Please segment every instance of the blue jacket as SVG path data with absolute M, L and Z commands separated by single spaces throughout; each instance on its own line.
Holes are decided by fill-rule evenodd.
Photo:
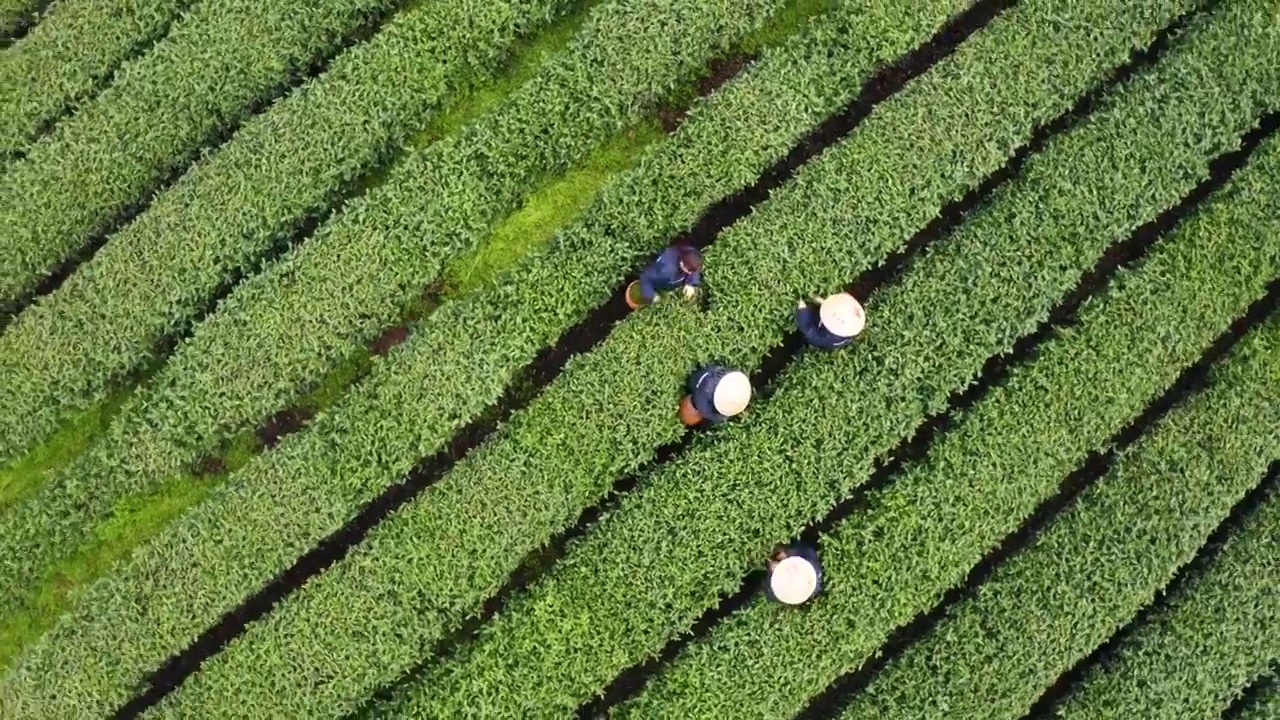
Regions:
M 823 571 L 821 563 L 815 550 L 807 546 L 788 546 L 784 548 L 788 556 L 798 556 L 809 562 L 815 569 L 817 576 L 817 583 L 812 597 L 816 597 L 822 590 L 822 579 Z M 777 602 L 778 598 L 774 595 L 768 576 L 765 583 L 765 592 L 770 601 Z
M 796 309 L 796 323 L 801 333 L 809 344 L 822 349 L 834 349 L 842 347 L 850 343 L 853 338 L 837 335 L 828 330 L 821 324 L 818 311 L 807 304 Z
M 700 282 L 700 272 L 686 274 L 680 267 L 680 256 L 685 248 L 678 246 L 672 246 L 663 251 L 658 258 L 643 270 L 639 278 L 642 297 L 650 303 L 658 292 L 669 290 L 685 285 L 698 286 Z
M 714 424 L 726 422 L 729 418 L 716 411 L 714 404 L 714 394 L 719 381 L 732 370 L 719 365 L 709 365 L 695 372 L 689 379 L 688 388 L 692 404 L 705 420 Z

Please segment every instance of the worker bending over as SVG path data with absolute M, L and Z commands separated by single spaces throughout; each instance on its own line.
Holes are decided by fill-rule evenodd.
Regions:
M 689 394 L 682 398 L 680 406 L 680 418 L 688 426 L 696 425 L 705 420 L 713 424 L 719 424 L 742 412 L 750 402 L 752 390 L 748 376 L 743 372 L 718 365 L 710 365 L 693 373 L 688 382 Z
M 822 569 L 816 550 L 805 546 L 783 546 L 775 549 L 768 562 L 768 579 L 766 594 L 770 600 L 789 605 L 800 605 L 811 599 L 821 591 L 821 581 Z
M 625 295 L 628 304 L 633 310 L 653 302 L 659 293 L 683 287 L 685 298 L 693 298 L 701 279 L 702 259 L 700 251 L 690 245 L 675 245 L 667 248 L 648 266 L 641 273 L 639 279 L 628 286 Z
M 850 343 L 865 327 L 865 313 L 861 304 L 852 296 L 846 293 L 839 293 L 815 301 L 819 306 L 816 312 L 810 305 L 803 300 L 799 302 L 796 312 L 796 324 L 808 343 L 818 348 L 829 349 L 839 348 Z

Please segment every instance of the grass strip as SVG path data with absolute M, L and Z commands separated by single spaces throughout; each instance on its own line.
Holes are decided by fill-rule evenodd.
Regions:
M 4 512 L 35 494 L 44 483 L 49 475 L 56 472 L 83 453 L 106 432 L 116 413 L 129 402 L 133 393 L 121 390 L 89 409 L 77 413 L 46 441 L 34 449 L 0 468 L 0 512 Z
M 164 523 L 205 498 L 262 450 L 261 441 L 251 432 L 233 438 L 194 468 L 171 477 L 147 494 L 122 500 L 111 509 L 111 519 L 99 526 L 72 555 L 46 568 L 40 581 L 26 595 L 31 599 L 22 609 L 0 618 L 0 670 L 55 623 L 79 588 L 94 580 L 108 567 L 106 559 L 122 558 L 163 528 Z M 445 301 L 484 286 L 526 253 L 551 241 L 556 228 L 566 224 L 581 212 L 613 174 L 625 170 L 648 144 L 661 138 L 661 129 L 652 123 L 643 123 L 603 146 L 582 165 L 544 185 L 517 211 L 498 224 L 489 240 L 474 253 L 459 256 L 446 273 L 450 283 L 442 295 Z M 64 467 L 104 432 L 112 409 L 126 398 L 117 397 L 107 406 L 88 413 L 13 466 L 0 469 L 0 510 L 40 488 L 44 474 Z M 343 363 L 298 402 L 301 408 L 324 410 L 349 390 L 350 384 L 370 371 L 375 357 L 365 353 Z
M 613 179 L 635 166 L 647 147 L 662 140 L 663 132 L 655 121 L 645 120 L 628 129 L 598 148 L 586 162 L 571 169 L 531 193 L 520 208 L 496 225 L 488 237 L 476 247 L 452 258 L 442 271 L 442 298 L 456 300 L 480 291 L 497 282 L 523 258 L 548 246 L 562 228 L 573 224 L 590 206 Z
M 855 669 L 891 632 L 959 580 L 990 545 L 1017 526 L 1086 452 L 1104 447 L 1109 437 L 1177 374 L 1278 268 L 1274 251 L 1270 256 L 1237 258 L 1239 265 L 1258 260 L 1245 294 L 1220 297 L 1224 304 L 1194 312 L 1205 324 L 1170 341 L 1164 331 L 1173 311 L 1150 309 L 1137 329 L 1127 329 L 1124 314 L 1077 339 L 1073 330 L 1038 354 L 1040 360 L 964 418 L 921 465 L 913 468 L 873 502 L 873 508 L 903 509 L 823 540 L 824 562 L 833 574 L 830 594 L 804 614 L 787 614 L 762 601 L 728 618 L 704 640 L 692 645 L 620 714 L 638 718 L 678 706 L 687 717 L 719 717 L 731 707 L 744 717 L 791 717 L 837 676 Z M 1081 127 L 1054 141 L 1024 169 L 1023 176 L 970 221 L 942 251 L 956 259 L 946 289 L 969 283 L 981 253 L 967 247 L 999 248 L 990 257 L 1025 255 L 1052 268 L 1062 264 L 1039 247 L 1068 248 L 1084 237 L 1115 240 L 1176 201 L 1207 173 L 1210 157 L 1230 148 L 1277 86 L 1277 79 L 1259 76 L 1253 63 L 1266 46 L 1252 45 L 1246 6 L 1236 18 L 1226 17 L 1185 40 L 1154 70 L 1137 78 Z M 1259 160 L 1247 169 L 1245 199 L 1184 231 L 1180 255 L 1157 248 L 1152 277 L 1131 302 L 1108 301 L 1109 312 L 1128 312 L 1160 287 L 1164 273 L 1220 246 L 1213 234 L 1230 225 L 1254 229 L 1247 237 L 1262 248 L 1266 218 L 1277 209 L 1263 190 L 1275 160 Z M 865 458 L 854 453 L 841 465 L 821 466 L 821 476 L 860 479 L 866 471 Z M 1200 296 L 1195 287 L 1221 279 L 1217 274 L 1186 276 L 1187 302 Z M 869 586 L 841 589 L 839 576 L 878 579 Z M 859 364 L 865 378 L 890 371 L 903 361 L 887 361 L 884 369 Z M 1011 482 L 1015 458 L 1036 482 Z M 1220 105 L 1214 101 L 1229 89 L 1240 102 Z M 896 302 L 885 300 L 897 312 L 911 313 L 911 304 Z M 858 628 L 835 637 L 820 628 Z M 928 352 L 920 339 L 908 357 Z M 870 406 L 853 418 L 884 412 Z M 903 565 L 901 556 L 928 560 Z M 1059 396 L 1059 387 L 1073 387 L 1070 396 Z M 864 547 L 874 538 L 885 547 Z M 975 504 L 966 494 L 990 501 Z M 1274 139 L 1264 152 L 1275 155 Z M 873 322 L 890 309 L 871 314 Z M 797 473 L 788 469 L 780 483 Z
M 70 411 L 90 405 L 123 376 L 153 360 L 157 344 L 186 328 L 228 280 L 248 272 L 277 245 L 341 198 L 342 190 L 384 159 L 426 120 L 447 120 L 439 115 L 447 98 L 494 73 L 520 37 L 539 30 L 577 4 L 568 0 L 501 0 L 479 9 L 463 3 L 423 3 L 397 14 L 375 37 L 339 55 L 328 71 L 246 123 L 226 145 L 203 159 L 155 199 L 149 210 L 128 224 L 56 291 L 24 311 L 0 339 L 0 457 L 14 457 L 52 434 Z M 427 130 L 446 131 L 454 128 L 434 122 Z M 523 48 L 536 56 L 549 48 Z
M 1118 629 L 1176 573 L 1280 455 L 1280 326 L 1273 322 L 1243 338 L 1238 352 L 1215 372 L 1209 389 L 1171 412 L 1155 429 L 1122 453 L 1107 476 L 1089 488 L 1038 537 L 1032 547 L 1004 562 L 974 596 L 961 601 L 931 633 L 889 664 L 868 689 L 854 697 L 843 718 L 917 719 L 962 717 L 1019 718 L 1058 676 Z M 1259 521 L 1266 527 L 1273 527 L 1274 493 Z M 1213 265 L 1219 258 L 1201 253 L 1200 262 Z M 1226 288 L 1233 280 L 1228 276 L 1212 289 Z
M 7 258 L 0 276 L 0 301 L 14 304 L 34 291 L 38 283 L 60 263 L 88 247 L 94 237 L 144 206 L 148 195 L 194 160 L 202 148 L 253 114 L 256 107 L 303 74 L 314 60 L 340 50 L 345 38 L 392 9 L 396 0 L 281 0 L 265 3 L 248 0 L 204 0 L 172 27 L 168 35 L 143 56 L 122 65 L 110 87 L 64 122 L 6 171 L 0 183 L 0 257 Z
M 120 504 L 115 510 L 112 520 L 94 528 L 87 541 L 72 554 L 49 567 L 45 574 L 33 588 L 28 601 L 23 607 L 0 618 L 0 673 L 10 669 L 23 650 L 43 634 L 86 586 L 106 572 L 116 563 L 126 558 L 137 543 L 136 538 L 156 533 L 179 516 L 188 508 L 209 496 L 221 478 L 201 477 L 187 483 L 170 485 L 151 495 Z
M 701 68 L 718 49 L 758 27 L 779 4 L 778 0 L 755 0 L 749 5 L 709 5 L 699 0 L 633 0 L 599 5 L 564 53 L 552 58 L 532 81 L 474 124 L 407 160 L 380 189 L 354 202 L 287 260 L 246 281 L 200 326 L 140 393 L 135 413 L 122 418 L 106 438 L 27 503 L 0 519 L 0 608 L 21 601 L 39 570 L 82 540 L 86 531 L 124 497 L 148 492 L 193 459 L 191 445 L 215 435 L 234 413 L 244 426 L 270 413 L 300 384 L 313 382 L 399 316 L 402 305 L 440 272 L 449 258 L 476 243 L 491 226 L 496 214 L 511 207 L 545 173 L 561 170 L 637 118 L 649 100 Z
M 98 631 L 70 631 L 75 643 L 51 639 L 28 655 L 28 671 L 12 677 L 21 686 L 53 652 L 59 671 L 25 687 L 50 691 L 22 705 L 62 717 L 87 703 L 100 709 L 121 701 L 139 678 L 333 528 L 387 483 L 445 442 L 452 432 L 494 400 L 524 363 L 607 294 L 609 286 L 672 234 L 694 222 L 705 205 L 744 186 L 810 128 L 848 98 L 875 64 L 920 41 L 921 17 L 913 4 L 870 16 L 863 5 L 851 5 L 852 11 L 835 22 L 816 23 L 811 35 L 779 52 L 769 52 L 739 80 L 702 103 L 676 135 L 659 145 L 637 169 L 609 187 L 573 232 L 577 243 L 613 244 L 607 257 L 585 256 L 572 244 L 557 243 L 528 266 L 543 283 L 540 290 L 518 280 L 479 294 L 476 302 L 450 302 L 426 319 L 427 329 L 391 357 L 382 376 L 406 381 L 394 392 L 410 394 L 383 406 L 376 397 L 362 407 L 382 417 L 388 407 L 404 411 L 396 423 L 361 424 L 373 432 L 346 436 L 338 426 L 323 435 L 309 432 L 282 446 L 244 474 L 242 483 L 188 521 L 206 528 L 192 535 L 180 524 L 135 557 L 127 571 L 91 589 L 69 625 L 93 624 Z M 366 455 L 378 464 L 358 463 L 356 475 L 331 474 L 306 459 L 339 436 L 397 450 Z M 113 590 L 99 594 L 100 589 L 118 582 L 144 596 L 170 592 L 185 610 L 160 621 L 149 613 L 170 606 L 163 600 L 134 604 Z M 187 553 L 203 544 L 210 532 L 226 537 L 260 538 L 197 560 Z M 414 396 L 433 381 L 422 374 L 440 373 L 438 382 L 469 383 L 468 393 L 444 393 L 425 402 Z M 510 304 L 513 291 L 535 294 L 549 290 L 565 304 Z M 282 494 L 269 488 L 287 475 L 311 489 Z M 200 562 L 224 563 L 231 573 L 203 576 L 189 567 Z M 94 644 L 107 641 L 115 660 L 103 675 Z M 479 347 L 457 327 L 482 328 L 496 325 Z M 873 17 L 884 34 L 851 30 Z M 501 370 L 501 377 L 462 371 L 477 365 Z M 188 595 L 197 580 L 220 586 Z M 599 284 L 577 284 L 592 273 L 602 277 Z M 136 632 L 136 643 L 122 644 L 119 637 Z M 519 332 L 501 333 L 513 319 Z M 164 575 L 183 580 L 150 583 Z M 69 680 L 67 686 L 54 688 L 57 677 Z M 295 520 L 272 520 L 279 511 Z M 327 508 L 304 507 L 322 499 Z M 109 614 L 117 620 L 98 625 Z
M 767 541 L 793 536 L 798 519 L 820 516 L 925 414 L 943 408 L 950 389 L 969 380 L 986 355 L 1006 349 L 1029 328 L 1106 247 L 1106 236 L 1084 244 L 1078 238 L 1045 247 L 1037 233 L 1024 232 L 1008 240 L 986 236 L 945 245 L 928 256 L 919 273 L 881 303 L 872 300 L 872 332 L 852 354 L 811 355 L 800 361 L 812 376 L 786 383 L 742 425 L 726 428 L 716 440 L 694 445 L 682 462 L 670 466 L 621 505 L 517 607 L 512 603 L 457 662 L 449 662 L 419 683 L 417 697 L 396 711 L 424 715 L 450 714 L 473 706 L 494 717 L 536 708 L 542 712 L 572 709 L 626 666 L 659 649 L 673 635 L 686 627 L 727 588 L 736 588 L 743 572 L 768 551 Z M 407 577 L 442 577 L 439 588 L 428 585 L 424 594 L 446 597 L 463 581 L 445 575 L 450 568 L 416 559 L 398 566 Z M 584 452 L 584 440 L 570 437 L 563 441 L 587 476 L 611 473 L 608 451 Z M 473 573 L 482 549 L 466 546 L 467 553 L 442 555 Z M 577 480 L 578 472 L 553 466 L 547 479 Z M 549 488 L 542 505 L 563 502 L 564 484 Z M 830 391 L 859 377 L 858 391 L 844 396 Z M 527 449 L 519 477 L 532 479 Z M 656 343 L 630 347 L 637 358 Z M 517 521 L 505 518 L 496 524 L 508 532 Z M 410 534 L 408 524 L 398 538 L 401 548 Z M 1032 34 L 1020 34 L 1029 43 L 1042 42 Z M 622 358 L 614 356 L 612 367 L 623 366 Z
M 138 55 L 166 34 L 179 14 L 193 0 L 155 0 L 148 2 L 133 0 L 62 0 L 51 7 L 48 16 L 12 47 L 5 50 L 5 61 L 0 64 L 0 163 L 6 164 L 18 158 L 26 148 L 58 118 L 89 98 L 123 62 Z
M 1280 530 L 1280 500 L 1274 492 L 1245 527 L 1234 532 L 1206 567 L 1160 601 L 1155 610 L 1124 636 L 1104 665 L 1096 666 L 1055 714 L 1058 718 L 1139 717 L 1174 717 L 1216 720 L 1245 686 L 1280 656 L 1280 634 L 1263 630 L 1280 626 Z M 1268 381 L 1272 387 L 1280 385 L 1280 353 L 1273 353 L 1274 361 Z M 1280 336 L 1280 324 L 1271 323 L 1272 343 Z
M 441 299 L 456 297 L 501 274 L 527 250 L 547 244 L 558 226 L 578 215 L 613 174 L 630 166 L 646 146 L 661 137 L 661 129 L 652 121 L 632 127 L 560 177 L 552 178 L 530 196 L 521 208 L 497 225 L 490 238 L 472 253 L 460 255 L 449 266 Z M 562 49 L 584 19 L 587 7 L 579 6 L 538 34 L 513 42 L 501 73 L 493 79 L 449 96 L 443 105 L 427 115 L 434 118 L 405 141 L 405 147 L 422 147 L 458 130 L 499 103 L 509 93 L 533 76 L 546 58 Z M 7 482 L 17 483 L 28 492 L 39 488 L 48 472 L 70 464 L 84 447 L 104 435 L 110 421 L 127 405 L 123 402 L 156 373 L 164 359 L 158 351 L 124 382 L 113 380 L 104 399 L 92 401 L 85 410 L 73 410 L 52 435 L 0 468 L 0 507 L 15 501 L 13 495 L 3 490 Z M 297 405 L 317 411 L 328 407 L 371 368 L 373 356 L 366 350 L 338 365 L 297 401 Z M 247 430 L 215 444 L 207 441 L 201 464 L 212 457 L 226 461 L 227 448 L 249 448 L 257 441 Z M 401 23 L 419 16 L 412 9 L 392 20 L 387 29 L 370 43 L 371 47 L 400 30 Z M 70 308 L 64 304 L 41 318 L 66 331 Z M 72 349 L 81 351 L 94 340 L 79 326 L 79 341 Z M 49 326 L 34 333 L 52 342 Z M 359 185 L 379 174 L 376 169 L 360 177 Z M 811 0 L 792 0 L 793 11 Z M 58 353 L 63 359 L 70 356 L 70 350 L 63 346 Z M 425 303 L 410 305 L 410 318 Z M 68 389 L 55 378 L 48 378 L 63 391 Z M 68 444 L 78 448 L 76 452 L 62 452 Z M 95 428 L 85 423 L 86 416 L 99 424 Z M 275 172 L 282 163 L 272 162 L 268 168 Z M 90 323 L 94 330 L 110 323 Z M 342 148 L 352 150 L 356 143 L 347 142 Z M 31 309 L 23 318 L 30 318 L 39 311 Z M 46 410 L 52 404 L 35 401 Z M 80 402 L 64 397 L 62 402 Z M 292 187 L 300 184 L 295 176 Z

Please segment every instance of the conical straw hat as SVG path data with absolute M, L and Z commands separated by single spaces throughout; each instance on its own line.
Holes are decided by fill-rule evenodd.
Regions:
M 817 572 L 813 565 L 802 557 L 792 556 L 784 559 L 774 567 L 769 579 L 771 589 L 775 597 L 781 602 L 792 605 L 799 605 L 810 599 L 815 593 L 818 582 Z
M 713 394 L 713 403 L 717 411 L 726 416 L 732 416 L 741 413 L 749 404 L 752 394 L 752 390 L 748 376 L 739 371 L 731 371 L 720 379 Z
M 852 296 L 846 293 L 840 293 L 827 297 L 821 304 L 819 310 L 819 316 L 822 325 L 831 332 L 842 337 L 854 337 L 862 331 L 865 325 L 865 313 L 861 304 Z

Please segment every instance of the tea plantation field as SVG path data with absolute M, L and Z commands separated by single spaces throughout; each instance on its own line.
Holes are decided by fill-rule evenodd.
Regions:
M 1277 717 L 1280 700 L 1280 3 L 1258 0 L 0 0 L 0 718 L 497 718 L 1194 719 Z M 717 426 L 688 428 L 677 411 L 691 373 L 713 362 L 748 372 L 754 390 L 748 410 Z M 699 248 L 703 282 L 693 303 L 669 297 L 632 311 L 624 290 L 666 246 Z M 808 346 L 795 324 L 796 302 L 845 290 L 866 307 L 866 329 L 836 351 Z M 822 591 L 798 607 L 766 594 L 767 558 L 778 545 L 811 546 L 822 560 Z

